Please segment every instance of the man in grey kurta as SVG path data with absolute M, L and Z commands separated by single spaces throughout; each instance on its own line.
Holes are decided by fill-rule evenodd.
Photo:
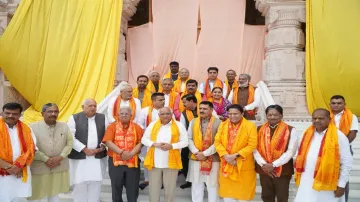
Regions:
M 32 197 L 28 199 L 32 202 L 38 202 L 44 199 L 49 202 L 59 202 L 59 198 L 58 194 L 68 192 L 70 187 L 69 176 L 69 162 L 67 157 L 71 151 L 73 146 L 73 138 L 69 129 L 66 123 L 57 121 L 59 110 L 57 104 L 49 103 L 43 106 L 42 113 L 44 120 L 30 124 L 30 126 L 34 133 L 37 140 L 36 145 L 38 149 L 35 154 L 34 160 L 31 166 L 32 180 Z

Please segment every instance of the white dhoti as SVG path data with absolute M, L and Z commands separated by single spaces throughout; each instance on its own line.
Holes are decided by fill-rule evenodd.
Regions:
M 69 160 L 70 166 L 70 181 L 71 185 L 74 185 L 74 189 L 72 193 L 74 202 L 98 202 L 100 199 L 101 188 L 103 177 L 105 173 L 106 169 L 107 158 L 97 159 L 93 156 L 87 156 L 86 159 L 77 160 L 71 159 Z
M 216 202 L 219 200 L 218 191 L 218 173 L 220 165 L 220 163 L 218 162 L 214 162 L 212 163 L 212 167 L 209 175 L 204 175 L 204 174 L 200 172 L 200 166 L 201 166 L 199 161 L 190 160 L 189 163 L 189 169 L 186 181 L 192 182 L 191 193 L 192 191 L 192 201 L 195 202 L 203 202 L 205 185 L 206 184 L 208 195 L 208 201 L 211 202 Z
M 20 199 L 18 198 L 23 198 L 30 197 L 32 193 L 31 180 L 31 174 L 30 169 L 31 168 L 27 167 L 28 171 L 28 177 L 26 182 L 22 182 L 22 178 L 17 178 L 13 175 L 5 176 L 0 176 L 0 201 L 3 202 L 10 202 L 15 201 Z

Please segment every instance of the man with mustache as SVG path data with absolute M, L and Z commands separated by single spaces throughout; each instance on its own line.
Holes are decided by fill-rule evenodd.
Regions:
M 331 120 L 341 132 L 343 132 L 345 136 L 347 136 L 348 139 L 350 144 L 350 151 L 353 156 L 353 153 L 351 145 L 352 141 L 356 138 L 356 135 L 358 131 L 358 120 L 356 116 L 346 107 L 345 99 L 343 96 L 339 95 L 333 95 L 330 100 L 331 116 Z M 348 201 L 349 189 L 349 182 L 347 182 L 345 189 L 345 197 L 346 201 Z
M 203 96 L 206 100 L 213 96 L 211 92 L 214 87 L 219 87 L 223 89 L 223 97 L 225 98 L 227 94 L 227 88 L 226 84 L 219 79 L 218 78 L 218 71 L 219 71 L 217 67 L 210 67 L 207 69 L 208 75 L 208 77 L 205 82 L 201 83 L 198 90 Z
M 247 74 L 240 74 L 239 77 L 238 84 L 238 88 L 234 88 L 231 92 L 228 97 L 228 100 L 234 104 L 238 104 L 243 107 L 244 111 L 244 117 L 248 120 L 255 120 L 256 111 L 260 104 L 260 92 L 258 92 L 258 89 L 253 87 L 249 82 L 250 82 L 251 76 Z
M 178 94 L 175 100 L 173 112 L 175 116 L 176 120 L 178 120 L 180 121 L 181 114 L 185 109 L 185 107 L 182 101 L 182 97 L 185 95 L 190 94 L 195 95 L 196 99 L 200 101 L 201 99 L 202 101 L 202 97 L 199 91 L 197 91 L 198 82 L 195 80 L 191 79 L 186 82 L 186 91 Z
M 236 79 L 236 73 L 235 71 L 230 69 L 230 70 L 227 71 L 226 76 L 227 80 L 226 78 L 225 83 L 227 87 L 227 92 L 226 99 L 227 99 L 230 93 L 233 89 L 238 88 L 238 81 Z
M 189 147 L 190 152 L 189 171 L 186 180 L 192 183 L 191 194 L 193 202 L 203 202 L 205 184 L 207 189 L 209 202 L 218 202 L 218 173 L 220 165 L 220 158 L 216 151 L 214 144 L 215 137 L 218 128 L 221 122 L 220 120 L 212 115 L 213 105 L 210 101 L 202 101 L 199 108 L 200 116 L 192 120 L 188 129 Z
M 174 86 L 172 80 L 168 78 L 165 78 L 162 83 L 163 91 L 165 99 L 165 107 L 168 107 L 172 109 L 174 108 L 175 101 L 177 94 L 178 93 L 174 91 L 173 86 Z
M 172 79 L 172 81 L 175 81 L 179 79 L 179 63 L 176 61 L 172 61 L 171 63 L 170 61 L 169 67 L 170 65 L 170 70 L 163 78 L 163 79 L 168 78 Z
M 17 202 L 26 197 L 31 196 L 31 179 L 32 181 L 30 166 L 34 158 L 35 147 L 36 139 L 31 129 L 19 120 L 23 109 L 21 105 L 17 103 L 8 103 L 3 106 L 2 116 L 0 119 L 0 189 L 0 202 Z
M 32 195 L 29 200 L 32 202 L 38 202 L 44 199 L 49 202 L 59 202 L 59 194 L 68 192 L 70 187 L 69 167 L 68 155 L 69 155 L 73 147 L 73 138 L 69 128 L 66 123 L 57 121 L 59 110 L 58 106 L 53 103 L 47 103 L 42 108 L 42 113 L 44 120 L 30 124 L 31 127 L 37 139 L 36 145 L 38 149 L 35 154 L 34 160 L 31 166 L 32 178 Z
M 337 129 L 335 124 L 331 122 L 330 113 L 327 109 L 318 108 L 312 114 L 312 125 L 304 132 L 298 152 L 294 167 L 295 167 L 295 180 L 298 190 L 296 195 L 295 202 L 344 202 L 345 200 L 344 194 L 346 184 L 348 181 L 352 165 L 352 157 L 350 151 L 349 142 L 347 138 L 342 132 Z
M 103 178 L 106 168 L 106 156 L 107 156 L 105 147 L 102 143 L 106 128 L 109 124 L 104 114 L 96 113 L 97 107 L 97 102 L 93 99 L 86 99 L 83 103 L 82 107 L 83 111 L 79 113 L 72 115 L 69 119 L 67 123 L 73 136 L 74 143 L 72 151 L 69 155 L 70 163 L 70 184 L 75 186 L 72 193 L 74 202 L 98 202 L 100 198 L 101 187 Z

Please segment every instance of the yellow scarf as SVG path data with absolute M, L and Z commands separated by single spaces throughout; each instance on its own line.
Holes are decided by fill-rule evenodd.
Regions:
M 161 81 L 160 80 L 158 84 L 159 86 L 158 90 L 157 92 L 155 86 L 151 80 L 148 82 L 148 84 L 146 88 L 152 93 L 158 92 L 162 92 L 163 90 Z
M 281 121 L 274 132 L 273 137 L 271 137 L 269 123 L 267 122 L 262 126 L 261 127 L 258 133 L 258 144 L 257 149 L 262 157 L 266 160 L 267 163 L 271 163 L 277 159 L 284 153 L 289 140 L 290 134 L 289 127 L 285 122 Z M 282 170 L 282 166 L 274 168 L 277 178 L 281 175 Z
M 174 82 L 174 88 L 173 88 L 175 92 L 180 93 L 181 93 L 181 89 L 182 83 L 183 81 L 179 79 L 175 81 Z M 186 82 L 191 78 L 188 78 L 185 82 L 186 85 Z M 186 90 L 186 86 L 185 86 L 185 90 Z
M 177 95 L 177 93 L 173 90 L 168 94 L 169 96 L 169 103 L 168 107 L 172 109 L 174 109 L 175 102 Z
M 230 88 L 229 81 L 227 80 L 225 80 L 225 83 L 227 87 L 227 93 L 226 97 L 227 99 L 232 89 L 238 88 L 238 81 L 236 80 L 234 80 L 232 87 L 233 88 Z
M 208 149 L 213 143 L 213 139 L 212 128 L 214 121 L 214 117 L 213 115 L 210 119 L 206 129 L 206 131 L 203 139 L 203 136 L 201 128 L 201 118 L 196 118 L 194 122 L 193 130 L 193 136 L 194 144 L 197 149 L 202 152 Z M 200 162 L 200 170 L 203 174 L 208 175 L 210 174 L 212 166 L 212 156 L 209 156 L 204 160 Z M 194 154 L 191 154 L 191 159 L 196 160 L 197 160 Z
M 313 189 L 320 191 L 333 191 L 337 189 L 337 185 L 339 177 L 340 167 L 340 154 L 338 140 L 337 127 L 332 123 L 330 123 L 322 141 L 318 155 L 314 174 L 314 178 Z M 304 133 L 297 157 L 294 166 L 296 171 L 295 174 L 295 181 L 297 186 L 301 185 L 300 184 L 301 176 L 305 169 L 305 163 L 315 130 L 314 126 L 310 126 Z
M 165 79 L 167 78 L 172 79 L 172 76 L 171 71 L 167 71 L 169 72 L 162 78 Z M 178 76 L 177 80 L 181 79 L 180 78 L 180 77 L 178 72 Z
M 150 106 L 151 106 L 152 103 L 151 96 L 152 95 L 151 92 L 147 89 L 144 90 L 144 94 L 141 104 L 143 109 L 144 108 Z M 138 98 L 139 98 L 139 92 L 138 88 L 134 88 L 133 91 L 133 97 Z
M 343 113 L 340 119 L 339 128 L 339 130 L 343 132 L 347 137 L 350 131 L 350 128 L 352 123 L 353 115 L 351 111 L 349 109 L 345 108 Z M 335 124 L 335 117 L 333 113 L 331 111 L 331 121 Z
M 118 96 L 114 103 L 113 112 L 113 116 L 116 121 L 120 121 L 119 120 L 120 104 L 122 100 L 120 96 Z M 130 97 L 129 104 L 132 111 L 131 120 L 134 120 L 136 112 L 136 105 L 134 100 L 133 97 L 131 99 Z
M 249 121 L 244 118 L 242 118 L 240 125 L 235 125 L 231 123 L 229 119 L 221 123 L 218 130 L 216 137 L 215 145 L 216 149 L 220 156 L 227 154 L 233 154 L 246 147 L 252 146 L 253 144 L 254 148 L 249 148 L 251 153 L 256 149 L 257 137 L 256 131 L 256 127 L 253 123 Z M 237 164 L 234 166 L 228 163 L 221 157 L 221 168 L 220 173 L 224 176 L 229 178 L 235 181 L 241 181 L 240 175 L 243 162 L 242 158 L 236 158 Z M 252 139 L 250 141 L 250 135 Z M 250 158 L 248 155 L 246 158 Z
M 168 168 L 172 169 L 176 169 L 178 170 L 182 169 L 182 165 L 180 153 L 180 149 L 171 149 L 169 151 Z M 153 147 L 150 147 L 146 155 L 144 163 L 144 167 L 151 171 L 154 166 L 154 161 L 155 147 L 151 146 Z M 174 119 L 172 119 L 171 124 L 171 139 L 170 144 L 172 144 L 178 142 L 180 134 L 179 129 Z M 150 137 L 151 141 L 156 142 L 157 137 L 158 133 L 159 132 L 162 125 L 160 119 L 155 123 L 151 132 Z
M 200 92 L 198 91 L 195 92 L 195 96 L 197 99 L 197 108 L 199 109 L 200 102 L 202 101 L 202 97 Z M 180 99 L 179 109 L 181 113 L 182 112 L 186 109 L 185 108 L 184 105 L 182 101 L 182 99 Z M 185 92 L 181 94 L 181 97 L 188 94 L 186 90 Z
M 0 158 L 6 162 L 10 164 L 15 165 L 20 168 L 22 168 L 22 182 L 26 182 L 28 177 L 27 167 L 31 164 L 34 158 L 35 148 L 31 133 L 31 129 L 26 125 L 20 121 L 13 127 L 17 127 L 18 136 L 20 144 L 21 154 L 14 162 L 13 160 L 13 156 L 11 142 L 8 130 L 3 118 L 0 118 Z M 10 174 L 6 170 L 1 168 L 0 171 L 0 176 L 5 176 Z

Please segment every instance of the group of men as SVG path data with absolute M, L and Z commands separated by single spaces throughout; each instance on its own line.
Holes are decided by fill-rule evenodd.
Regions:
M 71 185 L 75 186 L 72 193 L 75 202 L 86 202 L 99 201 L 102 182 L 107 163 L 112 189 L 112 201 L 122 202 L 123 187 L 125 186 L 127 201 L 137 202 L 139 190 L 149 186 L 149 202 L 160 202 L 161 188 L 164 188 L 164 202 L 174 202 L 176 183 L 180 171 L 185 176 L 187 182 L 181 188 L 191 187 L 192 202 L 203 202 L 206 187 L 209 202 L 217 202 L 221 196 L 225 202 L 250 201 L 255 197 L 256 173 L 260 175 L 261 195 L 263 202 L 287 202 L 289 197 L 289 185 L 293 174 L 298 188 L 295 202 L 334 202 L 347 200 L 348 181 L 352 163 L 350 143 L 355 139 L 358 128 L 358 120 L 345 105 L 345 98 L 341 96 L 333 96 L 330 101 L 331 112 L 325 109 L 316 109 L 312 114 L 312 125 L 306 130 L 301 138 L 297 138 L 295 128 L 282 121 L 283 109 L 278 105 L 271 105 L 266 108 L 266 122 L 258 128 L 252 121 L 255 117 L 260 97 L 258 90 L 249 84 L 250 76 L 242 73 L 236 82 L 236 72 L 232 70 L 227 71 L 227 80 L 223 82 L 217 78 L 218 69 L 212 66 L 208 70 L 208 79 L 199 86 L 196 80 L 190 79 L 188 69 L 179 70 L 178 62 L 170 62 L 170 72 L 161 80 L 158 72 L 152 72 L 149 78 L 141 74 L 137 80 L 138 87 L 133 88 L 129 85 L 122 86 L 119 95 L 110 101 L 106 115 L 96 112 L 97 102 L 92 99 L 84 100 L 82 107 L 83 111 L 71 116 L 67 123 L 56 121 L 60 110 L 55 103 L 45 104 L 42 109 L 43 120 L 27 126 L 19 120 L 22 110 L 21 104 L 13 103 L 5 103 L 0 121 L 0 202 L 13 202 L 25 197 L 32 202 L 44 199 L 50 202 L 59 202 L 59 193 L 68 192 Z M 217 87 L 222 89 L 224 99 L 228 99 L 232 104 L 226 108 L 228 118 L 220 120 L 214 110 L 214 105 L 211 98 L 212 89 Z M 144 167 L 144 182 L 140 183 L 140 166 Z

